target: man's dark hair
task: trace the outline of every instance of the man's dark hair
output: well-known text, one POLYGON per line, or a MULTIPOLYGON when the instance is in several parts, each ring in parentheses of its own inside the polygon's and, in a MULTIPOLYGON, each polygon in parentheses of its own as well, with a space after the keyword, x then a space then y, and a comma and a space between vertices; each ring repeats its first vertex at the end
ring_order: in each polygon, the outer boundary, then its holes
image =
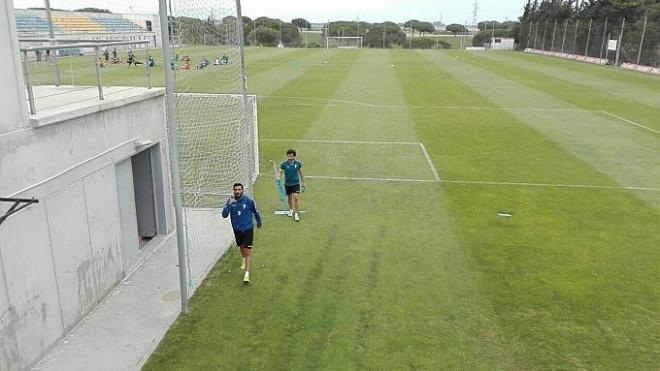
POLYGON ((293 149, 288 149, 286 153, 287 155, 292 154, 294 157, 298 155, 297 154, 295 150, 293 149))
POLYGON ((234 183, 233 188, 234 188, 238 186, 239 186, 244 189, 244 186, 240 183, 234 183))

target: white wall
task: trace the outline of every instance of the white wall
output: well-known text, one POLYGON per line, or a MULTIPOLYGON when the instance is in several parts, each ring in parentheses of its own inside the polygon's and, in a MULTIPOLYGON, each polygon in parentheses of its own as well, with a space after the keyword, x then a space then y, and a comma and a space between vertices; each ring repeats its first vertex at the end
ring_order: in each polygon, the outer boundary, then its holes
MULTIPOLYGON (((0 197, 37 197, 39 202, 13 215, 0 225, 0 371, 28 370, 60 339, 112 290, 125 275, 130 262, 122 261, 122 245, 127 231, 122 230, 115 165, 137 153, 133 142, 135 138, 146 139, 159 144, 162 162, 167 233, 171 232, 173 228, 163 94, 153 90, 141 99, 132 99, 125 104, 116 104, 112 108, 41 127, 27 125, 27 107, 16 59, 17 43, 11 13, 12 1, 3 1, 0 13, 0 65, 9 66, 0 70, 0 170, 0 197)), ((1 214, 9 207, 3 203, 0 207, 1 214)))

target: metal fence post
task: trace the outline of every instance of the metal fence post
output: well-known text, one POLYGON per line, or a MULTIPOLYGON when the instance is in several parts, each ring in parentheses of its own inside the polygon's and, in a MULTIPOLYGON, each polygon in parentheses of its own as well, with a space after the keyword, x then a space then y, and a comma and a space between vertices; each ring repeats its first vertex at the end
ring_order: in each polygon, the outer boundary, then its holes
POLYGON ((593 19, 590 19, 589 24, 588 34, 585 48, 585 52, 584 55, 587 56, 588 56, 588 50, 590 41, 590 37, 592 24, 593 19))
POLYGON ((563 55, 564 50, 566 37, 568 25, 568 18, 565 22, 563 36, 562 41, 561 52, 563 55))
MULTIPOLYGON (((179 161, 174 91, 174 76, 169 64, 172 60, 171 49, 168 27, 161 27, 162 48, 162 52, 164 63, 166 95, 166 117, 168 128, 168 143, 170 159, 171 176, 175 214, 179 267, 181 310, 184 313, 189 313, 188 299, 189 301, 188 286, 189 279, 188 274, 188 268, 187 249, 185 237, 181 194, 179 161)), ((168 25, 167 0, 159 0, 159 16, 161 25, 168 25)))
POLYGON ((577 42, 578 30, 580 22, 580 21, 579 17, 576 21, 575 34, 574 33, 573 48, 573 54, 577 54, 577 42))
MULTIPOLYGON (((150 89, 152 88, 152 82, 150 70, 151 66, 150 65, 149 66, 150 62, 149 44, 145 44, 145 50, 146 54, 145 61, 147 80, 147 85, 149 90, 150 89)), ((164 62, 164 68, 166 68, 167 67, 164 62)))
POLYGON ((533 48, 536 49, 538 37, 538 34, 539 22, 537 21, 535 33, 535 36, 533 48))
POLYGON ((622 23, 621 29, 618 40, 616 53, 615 62, 615 66, 619 66, 619 62, 620 56, 621 46, 625 23, 626 18, 624 16, 622 23))
MULTIPOLYGON (((44 0, 44 6, 45 4, 47 18, 50 41, 50 45, 55 45, 55 40, 53 25, 51 10, 50 4, 50 0, 44 0)), ((51 51, 54 52, 50 56, 50 61, 53 66, 54 71, 55 75, 55 86, 59 86, 61 82, 60 72, 58 62, 56 49, 51 51)))
POLYGON ((24 77, 27 88, 28 99, 30 112, 32 115, 36 114, 36 110, 35 106, 34 97, 32 86, 29 75, 29 71, 28 56, 27 51, 23 51, 23 67, 24 77))
POLYGON ((641 64, 640 63, 643 45, 644 42, 647 25, 648 17, 648 12, 645 16, 643 27, 638 54, 636 62, 637 65, 641 64))
POLYGON ((541 49, 544 50, 545 50, 545 45, 547 29, 547 20, 545 20, 544 24, 544 28, 542 44, 541 49))
POLYGON ((557 25, 557 21, 555 18, 554 25, 552 39, 550 51, 554 51, 555 36, 556 32, 557 25))
POLYGON ((603 34, 603 38, 601 48, 600 57, 602 60, 603 56, 604 50, 606 44, 607 31, 608 21, 608 17, 606 17, 605 22, 603 34))
POLYGON ((96 46, 94 48, 95 56, 96 76, 98 91, 99 96, 99 100, 104 100, 103 93, 103 91, 101 83, 101 78, 100 74, 101 74, 100 68, 99 57, 99 48, 100 47, 96 46))

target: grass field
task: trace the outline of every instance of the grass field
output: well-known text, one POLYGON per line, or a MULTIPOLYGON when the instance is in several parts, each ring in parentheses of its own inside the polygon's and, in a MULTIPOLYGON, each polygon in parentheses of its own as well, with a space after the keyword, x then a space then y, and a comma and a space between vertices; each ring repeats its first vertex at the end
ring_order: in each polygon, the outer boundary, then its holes
MULTIPOLYGON (((255 267, 249 287, 242 284, 238 253, 233 250, 218 263, 191 301, 191 314, 179 318, 143 369, 148 370, 311 370, 415 369, 516 370, 660 370, 660 78, 586 64, 514 53, 471 54, 457 51, 347 50, 249 50, 249 89, 258 95, 263 175, 256 184, 255 196, 265 216, 265 226, 256 233, 255 267), (268 161, 283 159, 287 147, 297 148, 309 179, 302 203, 306 211, 300 224, 271 214, 279 205, 268 161), (512 217, 498 217, 498 211, 511 211, 512 217)), ((110 84, 130 84, 138 72, 121 69, 106 73, 110 84)))

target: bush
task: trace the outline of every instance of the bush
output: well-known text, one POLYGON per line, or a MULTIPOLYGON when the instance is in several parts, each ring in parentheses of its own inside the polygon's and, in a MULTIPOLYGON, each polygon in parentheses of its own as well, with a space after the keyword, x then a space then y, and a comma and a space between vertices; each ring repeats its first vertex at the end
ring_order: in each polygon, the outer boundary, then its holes
POLYGON ((319 43, 315 42, 312 42, 308 44, 308 48, 321 48, 321 45, 319 43))
POLYGON ((434 48, 437 42, 437 41, 430 38, 423 38, 419 37, 421 38, 413 38, 408 40, 403 44, 403 48, 422 49, 430 49, 434 48))

